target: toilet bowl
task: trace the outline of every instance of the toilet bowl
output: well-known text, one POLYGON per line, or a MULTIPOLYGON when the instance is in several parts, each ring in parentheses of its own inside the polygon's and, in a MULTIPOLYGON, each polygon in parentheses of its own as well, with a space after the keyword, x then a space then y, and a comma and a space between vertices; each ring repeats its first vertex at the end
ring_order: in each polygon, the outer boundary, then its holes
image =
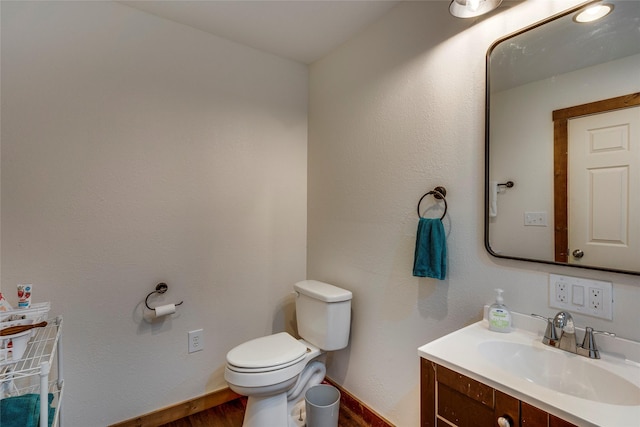
MULTIPOLYGON (((276 334, 251 340, 236 347, 227 354, 227 365, 225 369, 225 378, 233 390, 240 394, 247 395, 234 389, 241 389, 252 392, 251 394, 261 393, 263 388, 271 386, 277 387, 282 384, 294 381, 311 359, 320 355, 320 350, 301 340, 297 340, 286 332, 276 334)), ((270 393, 267 389, 263 391, 270 393)))
POLYGON ((337 350, 347 346, 350 327, 350 314, 351 292, 325 283, 314 281, 304 281, 295 284, 297 321, 302 339, 297 339, 285 332, 254 339, 239 345, 228 352, 224 378, 234 392, 248 397, 243 427, 293 427, 304 425, 301 415, 293 413, 296 406, 303 398, 307 389, 320 383, 324 378, 326 370, 325 365, 320 360, 325 351, 337 350))
POLYGON ((313 360, 322 354, 319 349, 303 340, 297 340, 287 333, 280 333, 247 341, 228 352, 224 378, 234 392, 249 397, 243 427, 272 426, 293 426, 290 414, 293 408, 301 399, 308 388, 321 382, 324 378, 326 369, 322 363, 313 360))

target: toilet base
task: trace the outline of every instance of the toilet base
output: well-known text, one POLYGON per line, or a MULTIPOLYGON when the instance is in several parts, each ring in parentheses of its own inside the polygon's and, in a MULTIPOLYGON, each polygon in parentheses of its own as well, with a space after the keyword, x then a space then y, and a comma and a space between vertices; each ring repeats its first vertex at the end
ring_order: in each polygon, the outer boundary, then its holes
POLYGON ((289 426, 289 419, 287 409, 287 398, 286 393, 280 393, 270 396, 249 396, 247 400, 247 404, 242 427, 253 427, 278 426, 289 426))
POLYGON ((296 383, 287 391, 274 394, 262 395, 249 395, 242 427, 302 427, 306 425, 305 408, 305 393, 311 387, 320 383, 324 378, 326 370, 324 364, 318 361, 313 361, 307 365, 297 379, 296 383))
POLYGON ((296 405, 295 404, 289 414, 289 420, 288 427, 306 427, 306 414, 305 399, 301 399, 296 405))
POLYGON ((300 399, 287 414, 286 409, 287 405, 286 398, 286 393, 274 396, 266 397, 250 397, 247 401, 245 416, 242 427, 264 427, 267 425, 271 426, 294 427, 306 427, 306 418, 305 399, 300 399), (284 403, 281 401, 285 399, 284 403))

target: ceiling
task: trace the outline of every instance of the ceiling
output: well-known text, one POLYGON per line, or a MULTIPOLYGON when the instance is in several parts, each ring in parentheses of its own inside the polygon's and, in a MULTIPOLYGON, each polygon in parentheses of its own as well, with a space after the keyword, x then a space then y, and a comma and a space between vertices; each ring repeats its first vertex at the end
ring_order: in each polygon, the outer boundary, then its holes
MULTIPOLYGON (((321 58, 385 14, 402 0, 115 0, 120 3, 215 35, 248 46, 305 64, 309 64, 321 58)), ((546 25, 544 31, 532 31, 510 39, 492 51, 491 58, 493 91, 519 85, 583 67, 640 52, 637 37, 638 1, 608 0, 616 6, 604 26, 561 24, 561 20, 546 25), (610 48, 595 51, 585 40, 592 40, 610 48), (621 28, 632 28, 627 39, 620 37, 621 28), (549 64, 566 64, 565 68, 555 68, 549 71, 549 64), (563 47, 557 57, 552 56, 556 49, 551 47, 563 47), (538 51, 544 58, 531 54, 538 51)), ((501 10, 523 3, 525 0, 504 0, 501 10)), ((444 8, 448 8, 449 0, 439 0, 444 8)))
MULTIPOLYGON (((400 0, 208 0, 120 0, 119 3, 261 50, 305 64, 309 64, 319 59, 389 11, 400 0)), ((443 2, 443 7, 448 7, 448 3, 443 2)))

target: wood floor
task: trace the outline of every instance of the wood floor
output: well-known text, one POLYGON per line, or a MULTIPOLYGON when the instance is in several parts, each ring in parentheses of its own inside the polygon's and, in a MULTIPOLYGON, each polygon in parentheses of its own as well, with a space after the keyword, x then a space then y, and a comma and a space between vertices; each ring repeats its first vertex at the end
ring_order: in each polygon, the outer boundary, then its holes
MULTIPOLYGON (((195 414, 190 416, 164 425, 159 427, 241 427, 243 419, 246 402, 246 398, 241 398, 195 414)), ((341 405, 339 416, 339 427, 369 427, 369 424, 355 414, 346 406, 341 405)))

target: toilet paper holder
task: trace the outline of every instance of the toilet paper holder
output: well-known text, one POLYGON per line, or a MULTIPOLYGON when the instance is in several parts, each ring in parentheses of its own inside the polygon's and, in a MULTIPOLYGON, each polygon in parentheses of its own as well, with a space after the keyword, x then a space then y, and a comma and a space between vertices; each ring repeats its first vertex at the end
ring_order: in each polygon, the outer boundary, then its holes
MULTIPOLYGON (((147 295, 145 299, 145 303, 146 307, 150 310, 155 310, 155 308, 150 307, 148 303, 148 300, 150 296, 157 293, 160 294, 164 294, 168 289, 168 285, 165 283, 158 283, 155 288, 155 290, 151 292, 147 295)), ((173 305, 178 306, 182 304, 183 304, 183 300, 178 303, 173 305)))

